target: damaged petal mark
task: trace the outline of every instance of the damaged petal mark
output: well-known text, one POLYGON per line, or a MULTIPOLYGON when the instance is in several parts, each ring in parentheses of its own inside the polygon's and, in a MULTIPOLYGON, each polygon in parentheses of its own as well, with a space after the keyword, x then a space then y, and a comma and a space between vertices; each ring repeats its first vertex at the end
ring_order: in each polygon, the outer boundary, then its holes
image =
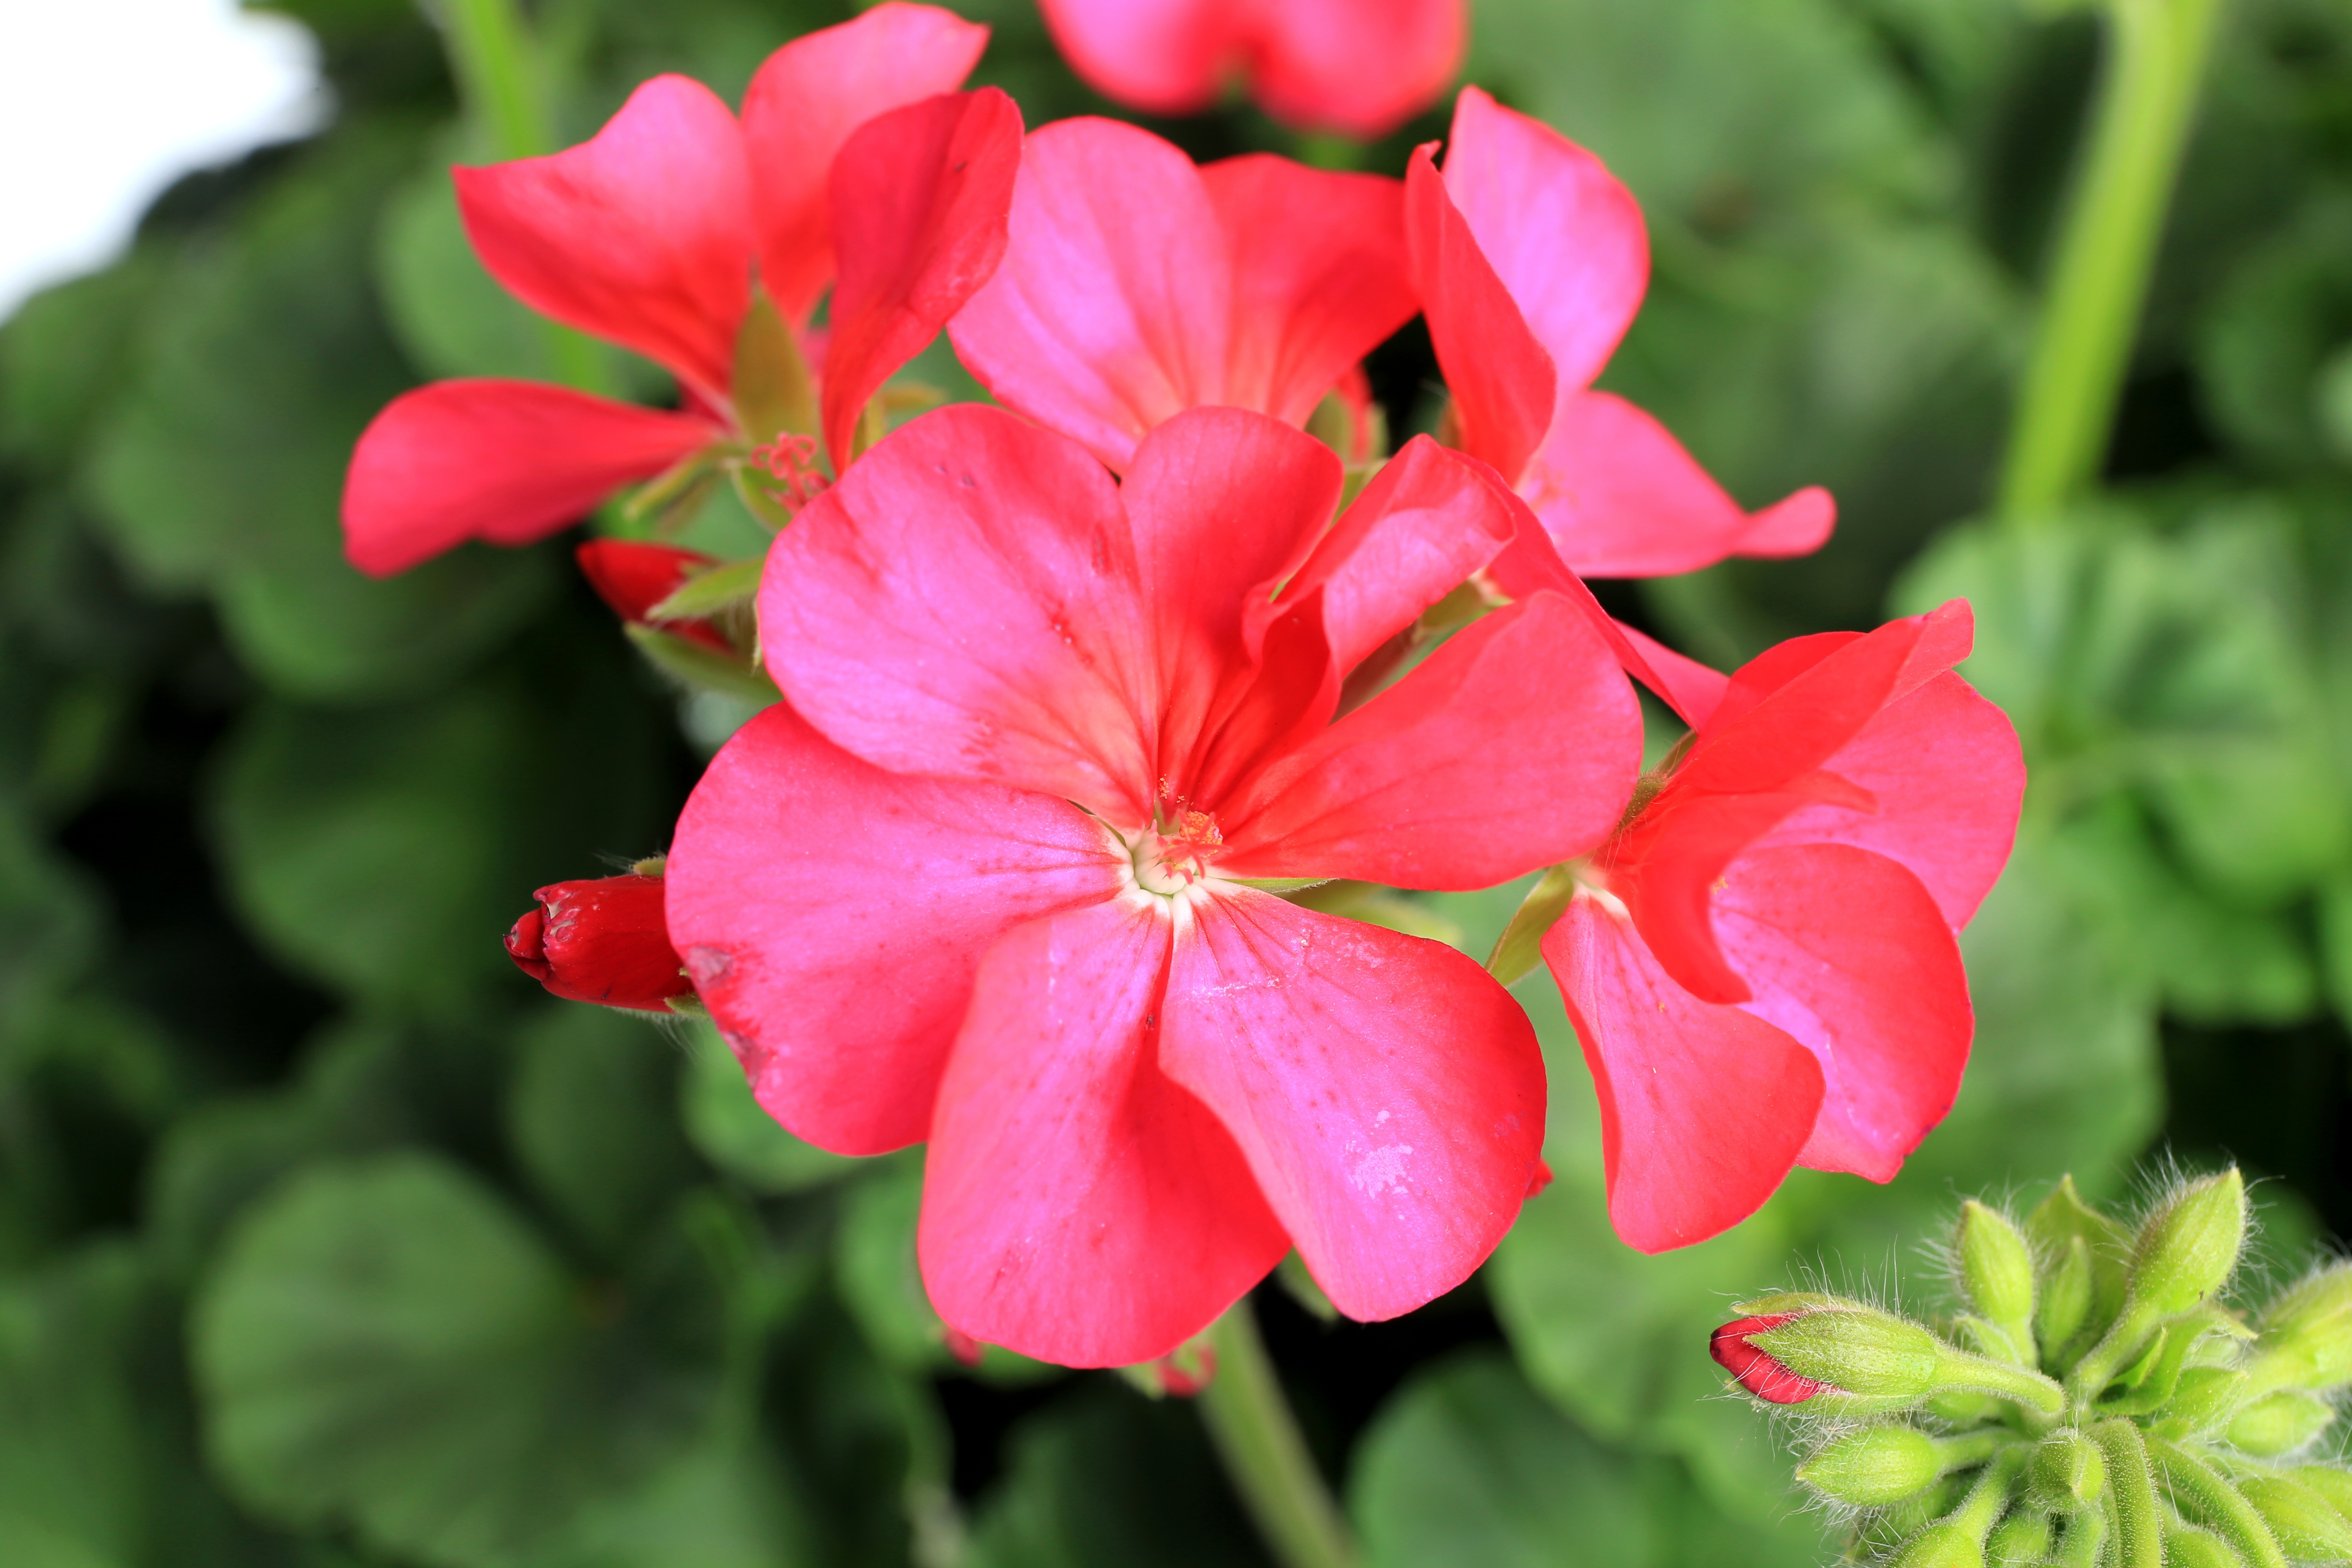
POLYGON ((688 948, 682 955, 688 973, 698 987, 719 984, 730 973, 733 964, 732 953, 726 950, 707 944, 697 944, 688 948))
POLYGON ((1408 1192, 1404 1173, 1405 1158, 1414 1152, 1412 1145, 1398 1143, 1379 1147, 1356 1162, 1349 1176, 1351 1185, 1370 1195, 1379 1195, 1385 1192, 1408 1192))

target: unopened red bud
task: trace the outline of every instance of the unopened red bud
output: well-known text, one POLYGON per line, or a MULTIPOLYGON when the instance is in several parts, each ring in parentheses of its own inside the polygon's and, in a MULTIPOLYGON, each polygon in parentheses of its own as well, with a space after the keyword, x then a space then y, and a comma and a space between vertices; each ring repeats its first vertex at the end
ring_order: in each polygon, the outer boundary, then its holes
POLYGON ((706 619, 653 619, 650 612, 692 577, 720 563, 714 557, 681 548, 643 542, 604 539, 581 544, 575 553, 581 570, 600 598, 627 624, 650 626, 732 658, 738 651, 718 627, 706 619))
POLYGON ((1750 1394, 1771 1404, 1799 1405, 1832 1388, 1829 1384, 1798 1375, 1754 1343, 1753 1337, 1794 1321, 1799 1314, 1786 1313, 1743 1318, 1716 1329, 1710 1342, 1710 1354, 1750 1394))
POLYGON ((945 1347, 951 1357, 967 1368, 977 1368, 982 1360, 985 1347, 982 1342, 959 1330, 942 1325, 942 1335, 945 1347))
POLYGON ((506 949, 518 965, 559 997, 624 1008, 663 1012, 669 998, 687 994, 693 987, 667 933, 663 879, 659 876, 628 875, 554 884, 534 892, 539 906, 520 918, 506 938, 506 949))

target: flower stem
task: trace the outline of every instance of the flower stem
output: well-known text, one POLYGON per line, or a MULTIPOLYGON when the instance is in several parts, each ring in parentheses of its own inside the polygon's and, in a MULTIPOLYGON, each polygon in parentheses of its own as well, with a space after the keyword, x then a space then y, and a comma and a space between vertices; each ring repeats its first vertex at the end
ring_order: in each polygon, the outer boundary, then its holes
POLYGON ((1244 1296, 1209 1331, 1217 1363, 1213 1377, 1199 1397, 1201 1412, 1225 1470, 1276 1558, 1286 1568, 1355 1568, 1360 1559, 1348 1526, 1305 1445, 1257 1330, 1249 1299, 1244 1296))
MULTIPOLYGON (((534 44, 513 0, 443 0, 440 9, 445 46, 479 146, 497 161, 541 156, 554 150, 555 138, 534 44)), ((581 391, 609 391, 602 359, 593 342, 558 323, 543 322, 551 364, 556 379, 581 391)))
POLYGON ((2026 520, 2065 500, 2095 479, 2105 452, 2210 42, 2217 0, 2107 0, 2109 37, 2091 142, 2071 198, 2014 417, 2000 489, 2000 509, 2011 520, 2026 520))

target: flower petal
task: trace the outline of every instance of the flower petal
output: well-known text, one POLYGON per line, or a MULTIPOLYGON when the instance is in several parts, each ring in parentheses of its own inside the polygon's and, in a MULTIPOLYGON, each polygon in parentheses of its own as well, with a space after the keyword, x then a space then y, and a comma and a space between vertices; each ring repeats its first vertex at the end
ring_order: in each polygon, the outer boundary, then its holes
POLYGON ((833 745, 783 703, 759 713, 715 757, 681 814, 667 868, 668 931, 714 1020, 744 1064, 761 1105, 799 1137, 838 1152, 871 1155, 925 1138, 940 1071, 965 1014, 978 963, 1005 932, 1034 918, 1106 900, 1124 884, 1124 862, 1098 825, 1062 800, 982 784, 923 781, 881 772, 833 745))
POLYGON ((1825 543, 1834 524, 1834 507, 1826 490, 1810 487, 1752 516, 1740 507, 1653 416, 1612 393, 1585 392, 1565 401, 1549 435, 1528 465, 1519 486, 1569 565, 1581 575, 1601 577, 1659 576, 1695 571, 1730 556, 1778 556, 1807 553, 1825 543))
POLYGON ((1641 765, 1639 705, 1612 653, 1582 616, 1557 595, 1542 594, 1490 616, 1454 637, 1402 680, 1324 731, 1252 784, 1249 809, 1236 809, 1221 870, 1238 878, 1347 877, 1414 889, 1479 889, 1592 849, 1618 822, 1641 765))
POLYGON ((997 89, 942 95, 877 115, 851 136, 835 160, 830 188, 832 231, 841 270, 829 317, 831 330, 823 378, 824 430, 836 473, 848 466, 855 426, 868 400, 897 370, 926 346, 997 268, 1006 246, 1009 206, 1021 153, 1022 119, 1012 100, 997 89))
POLYGON ((1223 401, 1261 411, 1291 425, 1303 425, 1321 398, 1362 357, 1417 313, 1403 237, 1402 184, 1388 177, 1312 169, 1270 154, 1252 154, 1211 163, 1199 171, 1232 255, 1234 326, 1223 401))
POLYGON ((1434 103, 1460 70, 1469 35, 1466 0, 1286 0, 1259 9, 1263 32, 1255 55, 1251 90, 1272 117, 1293 125, 1371 140, 1383 135, 1434 103))
POLYGON ((1814 1056, 1777 1026, 1736 1007, 1704 1003, 1681 988, 1657 963, 1629 919, 1590 893, 1580 893, 1541 946, 1567 1005, 1598 1094, 1612 1223, 1622 1240, 1649 1254, 1701 1241, 1747 1218, 1776 1190, 1808 1141, 1822 1102, 1823 1077, 1814 1056))
POLYGON ((927 1290, 943 1320, 962 1333, 1040 1359, 1080 1367, 1135 1364, 1165 1354, 1208 1324, 1268 1272, 1290 1247, 1230 1135, 1205 1106, 1164 1075, 1156 1062, 1171 922, 1158 900, 1144 897, 1093 906, 1028 924, 1006 937, 981 963, 970 1011, 941 1085, 928 1156, 919 1249, 927 1290))
POLYGON ((512 546, 533 542, 572 523, 624 484, 655 476, 724 433, 698 418, 635 406, 532 382, 456 379, 404 393, 374 417, 355 447, 346 479, 341 509, 346 556, 358 570, 381 577, 405 571, 469 539, 512 546))
POLYGON ((1955 600, 1929 613, 1892 621, 1865 636, 1840 642, 1824 657, 1815 657, 1823 639, 1802 639, 1800 650, 1769 649, 1751 665, 1793 658, 1807 662, 1801 673, 1783 676, 1759 701, 1747 696, 1758 688, 1746 668, 1735 673, 1721 708, 1702 732, 1670 787, 1679 790, 1739 793, 1775 789, 1822 767, 1830 756, 1851 741, 1885 708, 1967 657, 1972 644, 1973 615, 1965 600, 1955 600))
POLYGON ((757 607, 767 668, 793 705, 835 742, 891 772, 1008 784, 1076 801, 1126 826, 1149 820, 1155 776, 1150 624, 1129 526, 1110 477, 1077 446, 992 407, 967 404, 937 410, 902 426, 809 505, 770 550, 757 607))
POLYGON ((887 110, 959 89, 985 49, 990 30, 939 7, 887 0, 850 21, 807 34, 776 49, 755 73, 744 100, 741 134, 753 178, 759 260, 762 282, 786 320, 803 324, 836 270, 827 185, 836 154, 859 127, 887 110))
POLYGON ((1824 768, 1874 795, 1876 810, 1865 812, 1825 801, 1796 810, 1757 842, 1759 847, 1832 842, 1874 852, 1900 863, 1928 889, 1952 931, 1963 929, 2007 862, 2018 825, 2026 774, 2019 740, 2008 717, 1956 674, 1946 671, 1889 705, 1825 762, 1824 768))
POLYGON ((1247 678, 1250 661, 1244 642, 1245 611, 1286 566, 1299 559, 1328 525, 1340 496, 1343 474, 1338 459, 1324 444, 1271 418, 1239 408, 1212 406, 1185 411, 1147 434, 1119 493, 1132 531, 1143 602, 1153 617, 1161 773, 1198 788, 1196 744, 1209 742, 1210 714, 1236 696, 1226 678, 1247 678))
POLYGON ((1826 1084, 1820 1117, 1798 1161, 1811 1168, 1849 1172, 1882 1184, 1894 1178, 1905 1157, 1948 1112, 1958 1092, 1973 1034, 1973 1016, 1958 944, 1934 900, 1916 879, 1891 859, 1840 844, 1758 849, 1732 862, 1714 900, 1714 921, 1725 952, 1754 993, 1744 1007, 1813 1050, 1826 1084))
POLYGON ((1545 1110, 1544 1069, 1531 1026, 1509 994, 1471 960, 1445 945, 1310 911, 1248 889, 1223 889, 1189 906, 1192 918, 1180 923, 1164 1008, 1160 1059, 1168 1075, 1206 1101, 1234 1135, 1268 1202, 1333 1304, 1351 1317, 1372 1321, 1406 1312, 1459 1284, 1488 1254, 1516 1217, 1537 1166, 1545 1110))
POLYGON ((1465 86, 1457 99, 1443 170, 1446 191, 1531 331, 1554 360, 1560 404, 1591 384, 1630 326, 1645 292, 1649 268, 1646 231, 1638 203, 1596 156, 1530 117, 1502 108, 1483 89, 1465 86))
POLYGON ((1001 403, 1076 439, 1114 469, 1125 469, 1142 434, 1188 406, 1224 403, 1232 310, 1232 265, 1215 211, 1199 173, 1181 151, 1144 131, 1107 120, 1085 118, 1047 125, 1028 136, 1013 201, 1009 247, 993 279, 972 299, 949 328, 959 356, 1001 403))
POLYGON ((729 387, 737 331, 749 304, 752 258, 751 191, 740 132, 726 105, 698 82, 671 73, 644 82, 594 139, 552 155, 452 171, 460 207, 473 247, 486 268, 523 302, 560 321, 646 354, 710 396, 722 397, 729 387))
POLYGON ((1040 8, 1057 47, 1077 75, 1089 86, 1126 107, 1158 114, 1185 114, 1211 107, 1223 85, 1241 37, 1238 8, 1225 0, 1040 0, 1040 8))
POLYGON ((1267 626, 1318 587, 1323 591, 1322 615, 1333 664, 1343 675, 1486 564, 1513 536, 1512 502, 1467 459, 1423 436, 1415 437, 1379 470, 1334 526, 1315 542, 1312 556, 1286 574, 1280 596, 1252 605, 1248 612, 1253 649, 1267 626))
POLYGON ((1494 467, 1509 483, 1517 484, 1553 420, 1559 376, 1551 360, 1449 194, 1426 145, 1417 151, 1407 171, 1406 234, 1413 278, 1437 359, 1450 393, 1461 448, 1494 467))

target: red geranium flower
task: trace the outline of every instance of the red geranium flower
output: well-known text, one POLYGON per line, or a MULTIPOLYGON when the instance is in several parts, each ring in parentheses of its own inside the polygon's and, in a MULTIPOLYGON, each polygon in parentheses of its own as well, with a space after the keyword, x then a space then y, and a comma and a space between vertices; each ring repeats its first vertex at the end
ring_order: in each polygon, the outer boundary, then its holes
POLYGON ((1466 0, 1040 0, 1049 28, 1072 67, 1087 84, 1129 108, 1165 115, 1194 112, 1211 107, 1229 82, 1239 81, 1275 118, 1295 125, 1369 138, 1383 134, 1433 103, 1459 70, 1469 30, 1466 0))
POLYGON ((1403 245, 1402 184, 1389 178, 1313 170, 1271 155, 1246 155, 1197 168, 1182 152, 1147 132, 1114 121, 1083 118, 1045 126, 1026 139, 1012 204, 1009 243, 998 270, 950 325, 961 360, 1000 402, 1077 440, 1114 469, 1124 470, 1147 431, 1186 408, 1214 404, 1249 408, 1299 426, 1365 353, 1411 319, 1415 308, 1403 245))
POLYGON ((1542 590, 1462 630, 1395 685, 1335 720, 1345 674, 1490 559, 1513 534, 1511 509, 1476 466, 1423 439, 1407 446, 1334 525, 1342 467, 1321 444, 1265 416, 1228 407, 1185 411, 1145 437, 1120 484, 1076 444, 989 407, 937 410, 878 445, 777 540, 758 605, 767 666, 785 694, 723 749, 688 803, 668 866, 670 934, 769 1111, 811 1142, 856 1154, 929 1140, 919 1254, 941 1319, 968 1337, 1068 1364, 1132 1364, 1161 1355, 1212 1321, 1295 1245, 1336 1306, 1361 1320, 1402 1313, 1460 1282, 1507 1229, 1536 1172, 1544 1106, 1543 1068, 1524 1014, 1478 965, 1448 947, 1302 909, 1252 882, 1349 877, 1423 889, 1475 889, 1595 846, 1618 816, 1639 763, 1633 692, 1583 609, 1542 590))
POLYGON ((1591 386, 1633 319, 1647 286, 1647 231, 1634 199, 1593 155, 1538 121, 1501 107, 1476 87, 1459 94, 1442 178, 1426 146, 1417 153, 1407 177, 1407 229, 1417 287, 1437 357, 1453 396, 1458 445, 1496 468, 1533 506, 1569 566, 1583 576, 1650 576, 1693 571, 1730 555, 1775 557, 1808 553, 1826 541, 1835 521, 1829 493, 1810 487, 1752 516, 1741 509, 1654 418, 1625 400, 1591 386))
POLYGON ((654 626, 729 658, 740 656, 721 630, 706 618, 653 620, 651 611, 699 572, 722 564, 718 559, 700 552, 647 542, 600 538, 583 543, 574 553, 583 574, 602 600, 627 624, 654 626))
POLYGON ((837 276, 823 371, 824 426, 836 468, 845 461, 857 413, 890 374, 921 349, 988 275, 1001 252, 1021 129, 1018 110, 1001 91, 952 94, 983 49, 988 31, 933 7, 889 1, 852 22, 802 37, 774 52, 751 81, 740 122, 708 88, 675 74, 646 81, 593 139, 563 153, 455 172, 461 211, 482 264, 520 300, 555 320, 650 357, 678 378, 684 409, 661 412, 535 383, 487 379, 438 382, 396 398, 362 435, 347 479, 342 513, 348 558, 373 575, 400 573, 468 539, 525 544, 562 528, 621 485, 651 477, 717 442, 749 450, 776 432, 747 429, 735 403, 739 340, 761 289, 796 334, 837 276))
POLYGON ((1542 948, 1566 1001, 1600 1094, 1612 1224, 1629 1245, 1651 1252, 1705 1239, 1753 1213, 1795 1163, 1885 1182, 1952 1104, 1969 1053, 1974 1021, 1956 938, 1998 876, 2013 842, 2025 774, 2009 720, 1949 669, 1969 651, 1973 622, 1964 601, 1868 633, 1822 634, 1778 645, 1725 680, 1681 660, 1672 685, 1696 729, 1659 776, 1645 780, 1625 821, 1578 872, 1579 890, 1542 948))

